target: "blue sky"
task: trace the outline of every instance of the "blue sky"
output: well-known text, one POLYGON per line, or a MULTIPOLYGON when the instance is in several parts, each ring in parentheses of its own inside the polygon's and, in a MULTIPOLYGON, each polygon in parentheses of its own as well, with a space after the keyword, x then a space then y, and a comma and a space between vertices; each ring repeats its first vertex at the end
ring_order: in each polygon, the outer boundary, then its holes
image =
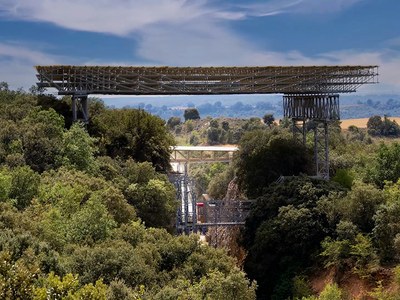
POLYGON ((34 64, 118 65, 225 66, 286 65, 324 65, 345 64, 379 65, 380 84, 362 87, 359 93, 400 93, 400 0, 199 0, 20 0, 0 0, 0 81, 8 81, 13 88, 21 87, 28 88, 36 82, 34 64))

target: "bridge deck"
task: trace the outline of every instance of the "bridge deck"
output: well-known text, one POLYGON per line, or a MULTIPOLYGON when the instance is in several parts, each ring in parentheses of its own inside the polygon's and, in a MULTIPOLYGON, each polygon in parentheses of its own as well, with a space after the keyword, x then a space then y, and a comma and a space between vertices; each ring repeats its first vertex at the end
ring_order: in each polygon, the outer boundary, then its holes
POLYGON ((376 83, 378 73, 377 66, 268 66, 246 67, 147 67, 131 66, 127 67, 117 66, 75 66, 56 65, 52 66, 36 66, 38 82, 38 88, 57 88, 59 95, 87 95, 91 94, 136 95, 205 95, 228 94, 278 94, 299 93, 303 94, 330 93, 342 93, 355 92, 357 88, 366 83, 376 83))
POLYGON ((238 151, 239 148, 236 146, 175 146, 171 147, 171 151, 172 149, 171 158, 171 163, 179 163, 202 162, 228 162, 232 160, 234 152, 238 151))

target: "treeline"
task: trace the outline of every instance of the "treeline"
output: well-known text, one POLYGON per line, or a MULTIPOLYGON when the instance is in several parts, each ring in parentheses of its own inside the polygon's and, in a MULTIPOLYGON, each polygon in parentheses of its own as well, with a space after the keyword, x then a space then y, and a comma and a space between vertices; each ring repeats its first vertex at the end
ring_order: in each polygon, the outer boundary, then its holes
POLYGON ((389 100, 383 101, 377 100, 375 101, 371 99, 368 99, 364 101, 359 101, 356 103, 363 105, 365 105, 369 107, 381 110, 393 110, 400 109, 400 101, 399 99, 395 99, 391 98, 389 100))
POLYGON ((395 137, 396 137, 400 136, 400 127, 394 119, 394 121, 390 120, 385 114, 383 120, 381 116, 376 115, 369 118, 367 125, 368 133, 373 136, 395 137))
POLYGON ((125 109, 121 110, 107 109, 99 99, 91 99, 90 106, 91 124, 87 127, 79 123, 72 124, 69 97, 58 100, 51 96, 8 90, 7 85, 1 85, 0 100, 0 299, 235 299, 255 299, 255 287, 235 265, 235 261, 223 251, 208 247, 200 242, 197 236, 184 236, 176 237, 172 235, 176 208, 175 190, 165 174, 169 167, 169 148, 175 140, 167 130, 164 121, 141 110, 125 109))
MULTIPOLYGON (((178 101, 174 100, 174 104, 160 105, 141 103, 129 106, 132 108, 142 109, 152 114, 157 115, 166 120, 172 117, 182 117, 185 108, 196 108, 202 116, 215 118, 221 116, 232 118, 239 118, 262 117, 266 112, 280 117, 284 114, 280 98, 254 102, 254 99, 233 102, 220 101, 201 103, 186 102, 186 100, 178 101)), ((365 97, 357 96, 347 96, 341 97, 341 116, 343 119, 358 118, 364 118, 376 115, 385 115, 395 116, 400 115, 400 99, 396 96, 378 96, 372 100, 365 97)))
MULTIPOLYGON (((258 102, 253 104, 249 104, 238 101, 230 105, 224 105, 220 100, 212 103, 207 102, 197 105, 190 102, 182 105, 188 108, 194 108, 198 110, 201 115, 212 117, 225 116, 233 118, 237 118, 260 117, 268 111, 280 115, 282 114, 282 108, 279 101, 279 104, 268 102, 258 102)), ((166 120, 172 117, 182 117, 185 109, 181 107, 173 107, 165 105, 159 106, 150 104, 141 103, 129 107, 133 108, 142 109, 152 114, 157 115, 166 120)))
POLYGON ((189 108, 184 110, 184 116, 183 120, 179 117, 171 117, 167 122, 167 127, 181 144, 189 144, 194 146, 208 144, 208 145, 229 144, 238 144, 244 133, 246 132, 264 128, 266 126, 270 126, 274 123, 274 118, 272 114, 265 114, 263 120, 257 117, 253 117, 248 119, 228 118, 212 118, 210 117, 202 118, 198 110, 194 108, 189 108))

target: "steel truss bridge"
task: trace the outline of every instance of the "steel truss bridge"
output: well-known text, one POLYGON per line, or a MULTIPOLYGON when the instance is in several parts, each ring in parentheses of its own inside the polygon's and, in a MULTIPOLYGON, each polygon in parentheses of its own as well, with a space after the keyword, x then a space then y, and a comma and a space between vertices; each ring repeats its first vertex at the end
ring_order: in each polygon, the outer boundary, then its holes
POLYGON ((265 67, 122 67, 100 66, 37 66, 38 88, 56 88, 60 95, 86 95, 90 94, 135 95, 183 95, 228 94, 284 94, 303 93, 311 94, 342 93, 355 92, 357 88, 363 84, 376 80, 377 66, 333 66, 265 67))
POLYGON ((251 201, 229 200, 217 200, 206 197, 199 202, 194 191, 195 182, 189 175, 189 165, 195 163, 203 163, 224 162, 229 163, 233 158, 234 153, 239 150, 237 146, 220 147, 222 146, 175 146, 171 148, 171 164, 175 172, 174 174, 170 174, 170 179, 175 185, 177 192, 177 199, 180 203, 176 217, 176 228, 178 232, 183 232, 187 233, 200 231, 204 232, 209 226, 238 226, 243 225, 248 214, 251 201))
POLYGON ((365 66, 276 66, 254 67, 140 67, 134 66, 124 67, 102 66, 70 66, 57 65, 53 66, 36 66, 39 88, 56 88, 59 95, 72 95, 72 102, 73 120, 78 120, 78 116, 82 116, 83 122, 89 122, 88 95, 94 94, 109 95, 209 95, 232 94, 283 94, 284 116, 292 119, 294 136, 304 143, 306 134, 305 125, 306 121, 311 120, 318 123, 314 130, 314 145, 316 172, 317 176, 329 179, 328 123, 340 119, 339 110, 339 94, 355 92, 361 85, 378 82, 378 67, 373 65, 365 66))

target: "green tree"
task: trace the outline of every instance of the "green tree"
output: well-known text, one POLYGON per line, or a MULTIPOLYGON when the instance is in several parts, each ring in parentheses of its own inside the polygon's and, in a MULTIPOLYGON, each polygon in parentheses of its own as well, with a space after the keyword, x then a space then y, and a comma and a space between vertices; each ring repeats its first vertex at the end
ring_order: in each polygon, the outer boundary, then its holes
POLYGON ((128 109, 117 110, 118 109, 106 110, 93 117, 91 131, 94 136, 99 138, 99 148, 103 153, 112 157, 120 157, 126 159, 130 157, 137 161, 142 162, 146 161, 150 162, 159 170, 168 170, 170 167, 169 163, 170 155, 170 146, 174 144, 174 139, 165 126, 165 122, 158 117, 153 116, 142 110, 128 109))
POLYGON ((229 166, 223 171, 218 173, 213 177, 208 185, 207 191, 211 198, 216 199, 223 199, 225 196, 227 192, 229 183, 234 179, 234 170, 233 166, 229 166))
POLYGON ((13 260, 10 252, 6 251, 0 251, 0 257, 1 261, 0 270, 0 299, 30 299, 33 291, 35 282, 40 270, 34 257, 32 251, 27 251, 20 259, 13 260))
POLYGON ((350 247, 350 254, 354 259, 354 267, 353 272, 360 276, 362 278, 367 278, 371 276, 371 274, 377 270, 379 265, 378 257, 374 248, 372 242, 370 238, 361 234, 358 234, 355 239, 355 243, 350 247))
POLYGON ((9 84, 7 82, 3 81, 1 82, 0 83, 0 91, 9 91, 9 84))
POLYGON ((68 235, 70 235, 70 241, 77 243, 86 243, 91 244, 105 239, 110 236, 111 230, 116 227, 116 223, 108 212, 106 206, 97 198, 93 198, 88 200, 80 210, 71 217, 68 235))
POLYGON ((110 284, 107 291, 107 299, 118 299, 131 300, 135 300, 140 299, 140 298, 144 293, 144 287, 142 284, 142 290, 136 291, 128 286, 123 280, 117 279, 118 280, 113 280, 110 284))
POLYGON ((381 190, 378 189, 371 185, 366 184, 361 182, 357 182, 353 185, 352 189, 342 201, 346 204, 341 206, 343 215, 360 229, 363 233, 370 233, 374 226, 374 221, 373 219, 376 212, 381 204, 384 203, 384 196, 381 190))
POLYGON ((291 124, 291 120, 289 118, 285 117, 284 118, 279 120, 279 126, 283 128, 290 128, 291 124))
POLYGON ((328 284, 321 293, 319 297, 317 298, 320 300, 342 300, 343 298, 343 293, 339 287, 335 284, 328 284))
POLYGON ((392 121, 385 115, 383 119, 379 116, 376 116, 370 117, 367 123, 367 127, 368 131, 369 134, 375 136, 390 136, 394 137, 399 135, 400 133, 400 128, 396 121, 392 121))
POLYGON ((242 138, 236 160, 236 169, 240 185, 246 192, 249 197, 255 197, 263 194, 263 190, 270 184, 275 181, 281 176, 292 176, 310 172, 312 165, 312 156, 310 151, 302 145, 293 140, 291 136, 285 135, 277 129, 265 131, 260 130, 248 133, 242 138))
POLYGON ((79 283, 78 276, 75 276, 70 273, 61 278, 53 273, 55 272, 51 272, 45 279, 43 283, 43 287, 35 288, 34 293, 34 297, 32 297, 36 300, 57 299, 62 299, 67 297, 67 296, 71 297, 74 292, 79 289, 79 283))
POLYGON ((33 170, 41 172, 53 168, 57 167, 57 161, 59 160, 62 146, 62 141, 64 126, 64 121, 63 117, 57 114, 52 108, 47 111, 33 111, 24 119, 21 127, 22 131, 22 145, 23 145, 25 161, 33 170))
POLYGON ((0 111, 0 118, 11 121, 16 122, 22 120, 34 110, 37 105, 37 100, 35 96, 25 93, 21 91, 13 91, 8 89, 8 87, 5 89, 0 89, 0 94, 1 104, 0 111))
MULTIPOLYGON (((251 283, 235 265, 235 261, 223 251, 212 248, 200 242, 197 235, 174 237, 164 229, 146 228, 137 217, 136 213, 150 226, 171 227, 176 211, 175 191, 165 175, 156 171, 157 164, 164 166, 161 159, 169 157, 170 135, 165 137, 166 127, 163 121, 142 112, 125 110, 120 114, 99 105, 94 107, 93 122, 88 127, 97 140, 92 139, 80 124, 69 125, 67 119, 65 128, 62 115, 69 113, 69 96, 57 103, 54 97, 2 90, 0 96, 0 163, 4 165, 0 170, 0 299, 104 299, 108 297, 134 299, 157 299, 156 295, 186 295, 213 299, 228 298, 254 299, 255 283, 251 283), (127 201, 128 197, 138 205, 136 209, 127 201), (94 158, 97 145, 102 156, 94 158), (127 141, 126 149, 117 147, 127 141), (145 161, 139 163, 141 150, 145 161)), ((220 173, 223 169, 220 164, 211 166, 209 173, 213 175, 220 173)))
POLYGON ((230 128, 229 122, 227 121, 222 121, 222 129, 225 129, 223 130, 228 131, 230 128))
POLYGON ((223 163, 217 162, 218 163, 206 164, 200 164, 194 165, 189 169, 191 178, 192 176, 196 182, 195 187, 196 194, 199 198, 203 194, 208 192, 211 182, 215 181, 216 186, 212 187, 213 191, 220 190, 218 186, 220 181, 216 178, 219 178, 227 167, 227 165, 223 163))
POLYGON ((263 116, 263 120, 264 124, 268 125, 270 128, 273 123, 274 123, 275 119, 273 115, 274 114, 266 114, 263 116))
POLYGON ((382 131, 383 122, 381 116, 379 116, 375 115, 375 116, 370 117, 367 123, 367 125, 368 133, 371 135, 381 135, 382 131))
POLYGON ((136 219, 136 212, 133 206, 129 204, 120 190, 114 187, 111 187, 97 191, 92 194, 90 199, 98 199, 96 200, 102 203, 106 206, 109 213, 118 224, 128 223, 136 219))
POLYGON ((263 123, 261 122, 260 118, 254 117, 253 117, 249 119, 242 125, 242 129, 245 131, 253 131, 259 129, 264 129, 263 123))
POLYGON ((11 154, 17 154, 17 153, 21 155, 23 152, 21 140, 21 128, 17 126, 17 124, 13 121, 0 118, 0 158, 2 162, 6 161, 7 156, 11 154), (17 142, 20 147, 16 148, 17 142))
POLYGON ((396 182, 400 177, 400 144, 396 142, 388 145, 382 143, 377 151, 376 156, 371 165, 368 169, 368 178, 379 187, 383 187, 385 181, 389 181, 396 182))
POLYGON ((39 237, 47 243, 53 249, 60 251, 68 242, 68 230, 69 220, 63 213, 60 209, 56 208, 52 208, 45 212, 42 216, 37 227, 40 231, 39 237))
POLYGON ((168 128, 173 129, 175 129, 175 127, 181 124, 181 118, 179 117, 172 117, 168 119, 167 124, 168 128))
POLYGON ((64 118, 65 122, 65 126, 66 128, 70 128, 73 123, 72 114, 72 103, 71 96, 65 96, 60 99, 52 95, 39 93, 36 97, 37 99, 37 105, 41 107, 42 108, 40 109, 47 110, 53 109, 54 110, 64 118))
POLYGON ((219 123, 217 119, 212 119, 210 122, 210 127, 215 128, 219 128, 219 123))
POLYGON ((74 123, 68 131, 63 134, 63 146, 62 150, 63 160, 63 165, 68 166, 75 168, 80 171, 95 172, 96 166, 94 155, 97 151, 97 149, 94 144, 96 139, 91 138, 84 128, 84 124, 80 123, 74 123))
POLYGON ((6 170, 2 170, 0 173, 0 202, 2 202, 8 200, 10 191, 11 190, 12 180, 11 174, 6 170))
POLYGON ((189 144, 195 146, 197 146, 200 142, 200 137, 197 131, 193 131, 190 136, 189 140, 189 144))
POLYGON ((340 184, 344 187, 350 189, 353 183, 354 177, 349 170, 342 169, 338 169, 335 174, 332 178, 332 180, 340 184))
POLYGON ((222 131, 220 128, 210 127, 207 131, 207 143, 210 145, 215 145, 220 143, 220 142, 222 131))
MULTIPOLYGON (((103 278, 104 282, 108 284, 117 279, 121 279, 128 283, 133 287, 144 285, 152 287, 158 284, 165 284, 158 275, 159 270, 157 267, 160 262, 160 256, 155 245, 151 243, 143 243, 134 247, 124 241, 118 240, 115 240, 96 245, 93 247, 75 247, 73 255, 69 258, 71 259, 67 266, 67 270, 75 270, 80 276, 83 283, 87 283, 92 282, 98 278, 103 278)), ((152 238, 151 234, 147 237, 152 238)))
POLYGON ((394 241, 396 235, 400 233, 400 205, 396 203, 390 203, 385 205, 381 206, 374 217, 375 225, 373 232, 374 242, 378 249, 378 253, 381 260, 381 262, 389 262, 394 260, 396 253, 395 254, 394 241))
POLYGON ((184 112, 184 116, 185 122, 189 120, 196 120, 200 119, 200 115, 197 109, 195 108, 186 108, 184 112))
POLYGON ((111 230, 119 223, 128 222, 135 218, 134 210, 127 202, 120 191, 103 179, 94 177, 79 171, 62 168, 55 172, 46 172, 42 177, 39 195, 39 204, 46 208, 39 226, 41 235, 46 241, 58 249, 62 248, 65 244, 70 242, 85 243, 93 243, 106 238, 110 235, 111 230))
POLYGON ((127 190, 126 193, 128 200, 137 210, 138 217, 140 217, 148 227, 163 227, 172 230, 173 222, 175 215, 177 206, 177 202, 175 199, 175 189, 171 184, 161 180, 155 179, 150 179, 147 184, 143 185, 135 183, 130 185, 127 190))
POLYGON ((61 278, 52 272, 41 282, 41 287, 35 287, 33 299, 36 300, 52 300, 61 299, 76 300, 80 299, 97 300, 105 300, 106 296, 107 286, 103 284, 102 280, 97 280, 94 286, 92 283, 79 287, 79 281, 78 276, 70 273, 61 278))
POLYGON ((399 136, 400 132, 400 128, 396 121, 391 121, 385 114, 384 118, 383 123, 382 133, 384 136, 395 137, 399 136))
POLYGON ((25 208, 30 205, 33 198, 38 194, 39 190, 40 176, 27 166, 22 167, 15 168, 11 173, 11 186, 9 192, 9 197, 15 200, 15 206, 19 209, 25 208))
POLYGON ((199 283, 190 286, 187 292, 188 299, 218 299, 223 300, 238 299, 249 300, 256 299, 256 286, 254 283, 250 283, 243 273, 238 273, 230 274, 227 276, 220 272, 216 271, 212 271, 202 278, 199 283))
POLYGON ((313 253, 318 252, 321 242, 325 237, 327 233, 334 232, 335 228, 327 222, 328 218, 318 205, 321 198, 334 191, 340 191, 340 187, 333 183, 320 180, 313 180, 309 178, 293 178, 287 179, 281 184, 272 184, 264 190, 264 195, 258 198, 253 206, 247 219, 244 231, 242 235, 244 246, 248 252, 245 263, 245 270, 250 279, 256 280, 258 284, 257 294, 259 298, 277 297, 275 299, 285 299, 291 296, 293 277, 313 263, 313 253))
POLYGON ((341 276, 345 271, 349 269, 350 263, 350 251, 351 241, 347 239, 342 239, 334 240, 330 237, 326 237, 321 244, 322 248, 322 252, 319 254, 323 257, 324 263, 324 267, 329 269, 330 268, 334 268, 335 274, 341 276))

